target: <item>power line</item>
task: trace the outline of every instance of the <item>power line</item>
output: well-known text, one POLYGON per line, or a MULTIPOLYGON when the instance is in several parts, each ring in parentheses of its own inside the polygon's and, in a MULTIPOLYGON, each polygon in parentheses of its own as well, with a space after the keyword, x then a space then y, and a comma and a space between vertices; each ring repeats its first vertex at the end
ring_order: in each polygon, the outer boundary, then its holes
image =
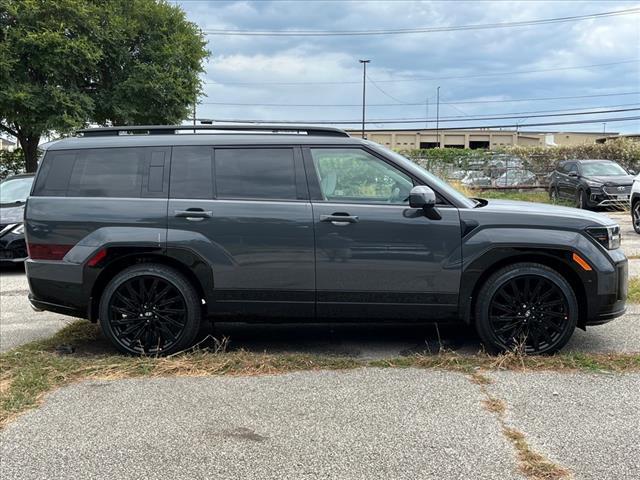
POLYGON ((393 100, 399 104, 406 104, 407 102, 402 101, 388 93, 379 86, 376 81, 372 80, 368 75, 367 78, 375 88, 387 97, 393 100))
MULTIPOLYGON (((523 74, 573 70, 578 69, 605 67, 624 64, 636 63, 640 62, 637 58, 615 62, 565 67, 558 67, 542 69, 484 73, 478 74, 462 75, 442 77, 415 77, 384 80, 376 80, 377 83, 395 83, 404 82, 427 81, 478 78, 483 77, 521 75, 523 74)), ((249 86, 253 85, 264 86, 286 86, 309 85, 339 85, 356 84, 360 86, 361 82, 355 81, 310 81, 288 82, 213 82, 204 81, 203 83, 213 85, 226 85, 249 86)))
MULTIPOLYGON (((640 108, 613 109, 607 110, 549 114, 527 115, 528 118, 542 118, 568 116, 589 115, 595 115, 607 113, 613 113, 639 111, 640 108)), ((323 120, 288 120, 284 121, 280 120, 259 120, 264 123, 300 124, 306 123, 319 124, 352 124, 361 123, 361 120, 334 120, 327 119, 323 120)), ((483 116, 475 117, 451 118, 453 117, 439 118, 440 122, 444 122, 448 123, 455 122, 480 121, 493 120, 520 119, 523 115, 497 116, 489 117, 483 116)), ((364 123, 415 123, 429 121, 436 121, 434 118, 429 119, 421 118, 386 118, 370 119, 364 123)), ((228 120, 235 122, 251 123, 257 120, 228 120)))
MULTIPOLYGON (((584 120, 553 122, 535 123, 524 125, 526 127, 562 125, 581 124, 596 124, 631 121, 640 120, 640 116, 634 116, 632 117, 623 117, 605 118, 594 120, 584 120)), ((195 120, 217 123, 226 124, 241 123, 248 124, 257 123, 255 124, 265 123, 273 123, 285 125, 290 124, 306 124, 310 125, 317 124, 337 124, 337 122, 320 122, 302 121, 304 122, 284 121, 246 120, 230 119, 207 119, 203 118, 195 120)), ((524 127, 520 124, 509 124, 505 125, 492 125, 470 126, 446 127, 441 127, 440 130, 456 130, 509 128, 524 127)), ((396 121, 387 123, 419 123, 416 121, 396 121)), ((386 122, 367 121, 366 124, 384 123, 386 122)), ((360 120, 350 123, 359 124, 360 120)), ((192 119, 186 119, 191 121, 192 119)))
POLYGON ((581 21, 592 19, 634 14, 640 11, 639 7, 629 9, 582 15, 520 21, 479 24, 402 29, 366 30, 279 30, 201 29, 207 35, 230 36, 261 36, 284 37, 288 36, 309 37, 354 36, 387 35, 432 33, 471 30, 479 30, 533 26, 581 21))
MULTIPOLYGON (((475 104, 498 103, 509 103, 538 101, 561 100, 606 97, 636 95, 640 95, 640 91, 628 92, 601 94, 570 96, 524 98, 514 99, 492 100, 441 102, 441 105, 456 105, 475 104)), ((199 102, 200 104, 209 105, 234 106, 249 106, 272 107, 360 107, 362 104, 292 104, 270 103, 254 103, 232 102, 199 102)), ((375 107, 424 106, 424 102, 418 103, 405 103, 367 104, 367 106, 375 107)))
MULTIPOLYGON (((462 118, 470 118, 480 120, 495 117, 508 115, 512 118, 532 117, 536 114, 547 114, 560 113, 569 115, 573 114, 577 115, 582 113, 583 110, 588 109, 610 109, 636 106, 640 105, 640 103, 624 103, 626 104, 605 105, 566 109, 541 110, 512 112, 502 112, 471 115, 458 109, 459 112, 463 114, 462 116, 459 115, 440 117, 443 120, 454 120, 462 118)), ((426 116, 423 121, 432 121, 435 119, 426 116)), ((599 113, 606 110, 596 110, 586 113, 599 113)), ((399 120, 395 118, 391 118, 387 120, 399 120)), ((541 116, 554 116, 552 115, 538 115, 541 116)), ((405 118, 401 120, 407 120, 405 118)))

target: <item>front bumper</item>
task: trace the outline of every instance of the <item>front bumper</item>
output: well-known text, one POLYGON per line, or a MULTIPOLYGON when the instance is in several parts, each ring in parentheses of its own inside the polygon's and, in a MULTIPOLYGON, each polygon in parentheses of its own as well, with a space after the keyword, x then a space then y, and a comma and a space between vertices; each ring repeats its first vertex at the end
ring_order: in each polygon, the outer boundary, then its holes
POLYGON ((628 207, 630 203, 630 193, 610 194, 603 191, 597 191, 591 193, 589 197, 589 202, 591 206, 598 207, 605 207, 609 206, 620 207, 628 207))
POLYGON ((588 299, 589 307, 589 314, 584 323, 585 326, 591 326, 604 324, 614 319, 623 315, 626 311, 626 300, 628 292, 628 262, 626 258, 622 258, 614 263, 613 271, 609 272, 598 272, 598 294, 588 299))
POLYGON ((0 237, 0 263, 20 263, 25 261, 28 256, 24 234, 16 234, 12 232, 8 232, 0 237))

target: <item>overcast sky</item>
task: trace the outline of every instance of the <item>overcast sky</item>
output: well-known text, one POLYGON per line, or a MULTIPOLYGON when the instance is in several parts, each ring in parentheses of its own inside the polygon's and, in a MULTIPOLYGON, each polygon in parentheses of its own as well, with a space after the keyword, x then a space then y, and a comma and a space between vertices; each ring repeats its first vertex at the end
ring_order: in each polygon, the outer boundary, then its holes
MULTIPOLYGON (((440 127, 520 124, 523 131, 532 123, 640 115, 633 111, 566 117, 529 117, 569 109, 598 110, 640 108, 640 13, 636 14, 538 26, 416 34, 365 36, 284 37, 207 35, 212 56, 206 66, 205 94, 198 108, 198 118, 261 120, 359 120, 361 116, 362 68, 358 59, 369 59, 367 94, 367 118, 380 122, 367 128, 393 126, 383 119, 423 119, 427 116, 436 117, 436 89, 440 85, 440 127), (466 123, 459 120, 469 116, 515 113, 519 118, 466 123), (494 102, 498 100, 632 93, 627 95, 536 101, 494 102), (514 75, 513 71, 548 70, 514 75), (306 105, 287 107, 263 104, 306 105), (455 103, 487 101, 494 103, 455 103), (219 105, 232 103, 253 105, 219 105)), ((368 2, 308 1, 237 1, 175 0, 184 8, 189 18, 204 30, 371 30, 421 28, 510 22, 582 15, 640 7, 640 2, 608 1, 500 1, 448 2, 372 1, 368 2)), ((533 130, 603 131, 601 122, 591 125, 528 127, 533 130)), ((640 132, 640 120, 606 124, 606 131, 640 132)), ((398 128, 425 127, 424 122, 393 125, 398 128)))

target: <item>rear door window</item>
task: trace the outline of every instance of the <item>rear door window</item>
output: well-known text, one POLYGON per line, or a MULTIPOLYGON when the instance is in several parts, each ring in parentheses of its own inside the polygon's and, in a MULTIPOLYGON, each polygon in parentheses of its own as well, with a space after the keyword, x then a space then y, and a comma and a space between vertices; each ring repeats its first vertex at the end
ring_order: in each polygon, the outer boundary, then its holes
POLYGON ((213 148, 210 146, 184 146, 173 148, 172 158, 171 181, 170 194, 171 198, 190 199, 212 199, 214 195, 213 172, 212 157, 213 159, 213 148))
POLYGON ((293 148, 216 148, 214 155, 214 166, 215 192, 218 199, 259 199, 294 200, 298 198, 294 152, 293 148))

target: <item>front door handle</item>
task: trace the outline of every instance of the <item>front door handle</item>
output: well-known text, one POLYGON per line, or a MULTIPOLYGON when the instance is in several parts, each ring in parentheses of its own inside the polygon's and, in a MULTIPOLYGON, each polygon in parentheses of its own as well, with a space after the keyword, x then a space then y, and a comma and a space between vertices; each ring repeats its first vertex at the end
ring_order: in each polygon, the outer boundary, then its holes
POLYGON ((204 219, 212 217, 212 211, 205 211, 199 208, 192 208, 194 209, 180 210, 174 210, 174 217, 185 218, 190 221, 201 221, 204 219))
POLYGON ((320 215, 320 222, 329 222, 335 225, 345 225, 359 222, 358 216, 352 216, 348 214, 344 213, 335 213, 330 215, 320 215))

